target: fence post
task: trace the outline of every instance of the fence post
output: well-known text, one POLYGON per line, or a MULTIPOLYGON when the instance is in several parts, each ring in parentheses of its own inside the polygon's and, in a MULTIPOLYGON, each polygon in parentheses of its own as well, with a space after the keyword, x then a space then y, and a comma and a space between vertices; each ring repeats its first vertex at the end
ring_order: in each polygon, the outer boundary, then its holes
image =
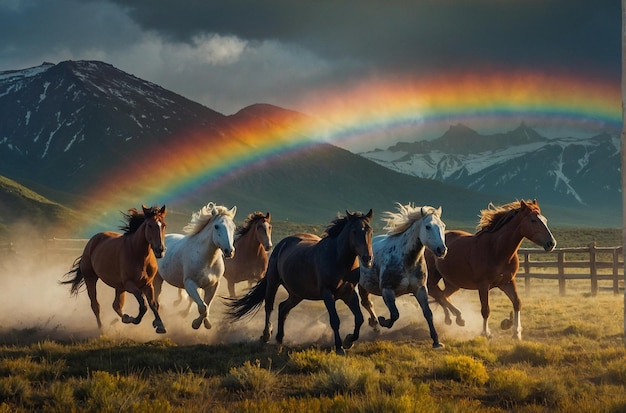
POLYGON ((565 296, 566 292, 566 284, 564 260, 564 252, 559 250, 557 255, 558 263, 558 272, 559 294, 561 296, 565 296))
POLYGON ((619 292, 619 277, 618 273, 619 257, 618 248, 614 248, 616 249, 613 249, 613 290, 614 294, 618 294, 619 292))
POLYGON ((596 246, 596 242, 594 241, 589 244, 590 268, 591 288, 591 292, 592 296, 597 295, 598 287, 597 271, 596 260, 596 252, 595 250, 596 246))

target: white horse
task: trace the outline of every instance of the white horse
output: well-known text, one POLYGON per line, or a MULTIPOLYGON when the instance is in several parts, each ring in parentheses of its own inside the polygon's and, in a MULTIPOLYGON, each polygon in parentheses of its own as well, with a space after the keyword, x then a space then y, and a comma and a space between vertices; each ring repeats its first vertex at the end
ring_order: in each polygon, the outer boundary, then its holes
POLYGON ((218 206, 211 202, 192 215, 191 221, 182 229, 187 235, 175 234, 166 234, 165 243, 168 249, 168 254, 158 261, 158 271, 154 281, 155 296, 158 301, 164 279, 174 287, 183 288, 198 306, 199 317, 193 320, 192 327, 197 330, 203 322, 206 329, 211 328, 208 315, 210 305, 219 285, 219 281, 225 271, 224 258, 232 258, 235 252, 234 243, 234 233, 236 226, 233 220, 236 213, 236 206, 229 210, 223 206, 218 206), (204 297, 200 298, 199 289, 203 289, 204 297))
POLYGON ((424 256, 425 247, 429 248, 437 257, 443 257, 447 252, 444 233, 445 225, 441 219, 442 209, 429 206, 416 207, 411 204, 404 205, 397 203, 398 213, 384 212, 383 219, 386 223, 387 234, 377 236, 373 238, 372 246, 374 257, 373 267, 360 266, 360 279, 358 287, 361 303, 370 314, 369 325, 375 328, 379 325, 389 328, 399 319, 399 312, 395 303, 396 296, 410 293, 415 296, 428 323, 434 349, 443 347, 434 326, 432 312, 428 304, 427 277, 427 268, 424 256), (382 296, 390 312, 390 320, 381 316, 376 318, 369 296, 371 294, 382 296))

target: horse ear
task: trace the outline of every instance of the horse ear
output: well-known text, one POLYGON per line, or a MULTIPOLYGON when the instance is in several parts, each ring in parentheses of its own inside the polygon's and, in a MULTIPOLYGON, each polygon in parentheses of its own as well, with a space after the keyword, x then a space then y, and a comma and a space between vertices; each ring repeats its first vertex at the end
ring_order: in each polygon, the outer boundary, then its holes
POLYGON ((367 217, 370 221, 372 219, 373 215, 373 211, 371 208, 366 216, 366 219, 367 217))
POLYGON ((271 215, 269 211, 266 214, 265 219, 266 217, 267 222, 270 222, 271 218, 271 215))
POLYGON ((521 200, 520 203, 521 208, 523 209, 527 207, 528 206, 524 200, 521 200))
POLYGON ((166 205, 163 205, 158 213, 164 217, 166 216, 166 205))
POLYGON ((353 213, 347 209, 346 208, 346 213, 348 217, 351 217, 355 214, 353 213))
POLYGON ((438 216, 441 216, 442 214, 442 208, 440 205, 439 207, 436 211, 438 216))
POLYGON ((234 217, 237 211, 237 207, 236 206, 232 206, 234 207, 228 212, 234 217))
POLYGON ((145 216, 150 210, 150 208, 149 208, 144 204, 142 204, 142 209, 145 216))

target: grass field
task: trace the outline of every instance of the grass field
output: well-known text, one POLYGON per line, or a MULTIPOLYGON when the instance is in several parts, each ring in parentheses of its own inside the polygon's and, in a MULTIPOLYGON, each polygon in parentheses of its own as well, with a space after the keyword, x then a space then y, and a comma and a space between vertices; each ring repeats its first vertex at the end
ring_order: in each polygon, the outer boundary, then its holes
MULTIPOLYGON (((262 312, 247 322, 225 322, 223 299, 217 298, 211 309, 212 330, 192 330, 191 316, 182 316, 172 303, 176 295, 173 287, 164 290, 162 315, 169 333, 157 336, 152 329, 150 311, 140 326, 120 324, 110 306, 114 295, 108 287, 98 286, 105 330, 100 335, 85 292, 74 298, 58 282, 71 265, 71 259, 43 262, 23 256, 0 263, 3 288, 0 294, 0 412, 83 412, 176 412, 199 411, 232 412, 507 412, 621 412, 626 410, 626 348, 624 344, 624 296, 602 288, 597 296, 590 296, 588 281, 570 281, 566 297, 560 297, 556 280, 533 280, 530 293, 521 288, 523 341, 513 341, 510 331, 500 330, 500 321, 508 315, 512 305, 500 290, 490 292, 492 339, 480 337, 482 322, 477 292, 461 290, 451 298, 464 312, 466 327, 445 326, 441 307, 431 305, 444 350, 433 350, 425 321, 414 298, 406 296, 399 298, 400 319, 392 329, 376 332, 364 324, 361 338, 344 358, 332 353, 332 336, 325 307, 320 302, 303 302, 291 312, 286 324, 285 346, 259 343, 263 316, 262 312)), ((587 245, 591 236, 599 245, 611 246, 620 244, 621 231, 553 230, 561 246, 587 245)), ((343 303, 338 303, 343 337, 354 328, 351 315, 343 303)), ((374 297, 376 312, 387 313, 380 297, 374 297)), ((136 304, 129 298, 125 308, 130 313, 136 312, 136 304)), ((218 294, 227 295, 223 284, 218 294)))

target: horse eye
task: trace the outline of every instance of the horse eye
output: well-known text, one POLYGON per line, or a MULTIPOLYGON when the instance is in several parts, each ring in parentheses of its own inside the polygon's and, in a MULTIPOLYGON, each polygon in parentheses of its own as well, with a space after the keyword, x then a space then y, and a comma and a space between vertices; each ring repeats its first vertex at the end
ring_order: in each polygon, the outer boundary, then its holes
POLYGON ((216 225, 218 224, 214 225, 214 229, 217 230, 219 229, 218 225, 216 225))
POLYGON ((427 225, 425 226, 426 230, 431 230, 432 228, 432 226, 431 225, 427 225))

